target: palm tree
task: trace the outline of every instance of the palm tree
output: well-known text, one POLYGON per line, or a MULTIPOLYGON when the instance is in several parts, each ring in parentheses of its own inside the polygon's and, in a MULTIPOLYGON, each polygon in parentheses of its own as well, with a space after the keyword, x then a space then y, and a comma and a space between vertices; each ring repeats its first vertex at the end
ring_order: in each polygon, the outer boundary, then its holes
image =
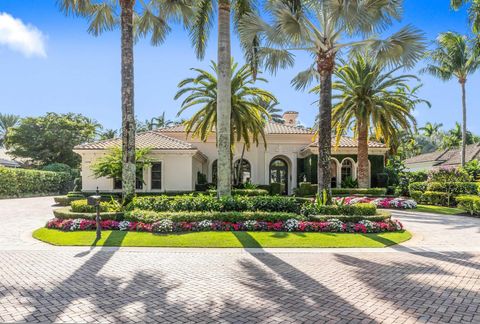
POLYGON ((465 152, 467 132, 467 116, 466 93, 466 86, 467 78, 478 70, 480 66, 480 56, 477 49, 473 47, 467 37, 453 32, 447 32, 439 35, 436 41, 437 48, 429 52, 428 55, 430 62, 422 71, 430 74, 444 81, 448 81, 456 77, 461 86, 462 92, 462 134, 461 165, 465 166, 466 152, 465 152))
POLYGON ((152 129, 156 129, 168 127, 173 125, 174 122, 166 118, 165 113, 164 111, 162 114, 157 117, 152 118, 150 122, 152 126, 152 129))
POLYGON ((441 128, 444 125, 441 123, 435 123, 427 122, 424 127, 421 127, 420 130, 422 130, 424 135, 430 138, 439 133, 441 128))
POLYGON ((411 27, 406 27, 384 40, 369 36, 391 25, 394 19, 400 19, 401 1, 395 0, 376 1, 370 0, 344 1, 330 0, 322 1, 269 1, 268 11, 274 19, 270 25, 260 17, 251 14, 244 18, 240 27, 240 32, 243 42, 250 43, 256 38, 260 38, 267 46, 257 48, 260 61, 266 68, 273 72, 280 68, 292 66, 294 62, 293 52, 298 50, 311 54, 313 61, 308 69, 298 74, 291 82, 296 89, 304 89, 315 79, 320 85, 318 145, 319 149, 318 166, 318 190, 321 195, 325 190, 330 197, 330 189, 331 179, 330 171, 331 141, 332 77, 339 52, 368 46, 373 56, 382 61, 411 66, 421 57, 425 47, 422 34, 411 27), (363 35, 366 39, 348 41, 352 35, 363 35))
POLYGON ((480 0, 451 0, 451 7, 455 10, 459 10, 460 8, 470 2, 470 6, 468 10, 469 19, 471 24, 472 24, 472 28, 473 32, 477 34, 480 33, 480 0))
MULTIPOLYGON (((232 165, 233 150, 236 142, 243 142, 242 156, 238 165, 243 167, 243 151, 250 149, 252 143, 258 146, 261 138, 266 147, 265 131, 265 123, 270 117, 266 109, 257 102, 270 100, 276 101, 275 97, 270 92, 253 86, 256 81, 267 82, 262 78, 255 78, 248 64, 238 68, 238 64, 232 62, 231 69, 231 80, 232 88, 230 96, 232 110, 229 118, 230 126, 229 159, 228 163, 232 165)), ((185 122, 186 132, 194 137, 199 137, 202 141, 206 141, 209 135, 217 129, 219 120, 217 107, 218 99, 217 87, 219 68, 213 61, 211 67, 214 73, 198 69, 191 69, 197 73, 196 77, 183 80, 177 85, 180 89, 175 96, 176 100, 184 95, 188 96, 182 101, 182 107, 178 114, 179 115, 189 108, 199 106, 198 110, 190 119, 185 122)), ((219 160, 217 160, 217 168, 219 168, 219 160)), ((218 175, 217 181, 220 182, 218 175)), ((217 132, 217 140, 219 135, 217 132)))
POLYGON ((259 105, 266 109, 269 114, 272 121, 278 123, 284 123, 284 120, 281 114, 279 114, 283 111, 279 108, 276 107, 280 104, 276 101, 272 100, 266 100, 259 98, 255 99, 255 101, 257 105, 259 105))
MULTIPOLYGON (((388 145, 395 140, 399 130, 405 130, 411 133, 416 125, 415 119, 411 113, 416 104, 421 102, 410 89, 407 83, 418 79, 412 75, 396 75, 401 67, 387 69, 384 65, 373 59, 367 53, 362 55, 356 55, 354 59, 340 67, 336 70, 335 75, 338 80, 332 84, 336 93, 333 96, 334 104, 332 114, 332 125, 336 131, 336 139, 338 144, 342 135, 348 128, 352 127, 358 142, 358 151, 357 155, 358 167, 358 183, 360 188, 366 188, 370 187, 368 155, 368 144, 370 128, 377 140, 382 140, 388 145)), ((313 91, 319 91, 318 85, 313 91)))
POLYGON ((135 0, 59 0, 60 10, 68 15, 72 14, 87 18, 90 24, 88 31, 95 36, 118 27, 121 29, 121 82, 122 128, 122 149, 123 155, 122 176, 123 199, 125 204, 131 201, 135 193, 135 176, 136 172, 135 153, 135 139, 136 127, 134 109, 134 55, 133 48, 136 37, 144 37, 151 33, 151 45, 158 45, 162 43, 170 30, 169 24, 171 20, 177 21, 182 19, 186 25, 192 12, 187 0, 153 0, 147 3, 140 1, 141 11, 136 13, 137 6, 135 0))
POLYGON ((6 114, 0 113, 0 147, 4 146, 5 139, 7 138, 8 134, 10 128, 14 127, 19 123, 20 119, 20 117, 16 115, 10 114, 6 114))
POLYGON ((114 139, 115 138, 118 136, 118 130, 112 129, 104 129, 99 135, 99 139, 102 140, 114 139))
MULTIPOLYGON (((231 102, 232 85, 231 84, 231 48, 230 17, 233 8, 233 18, 234 28, 237 29, 240 21, 247 14, 253 13, 255 0, 216 0, 217 7, 214 0, 197 1, 196 15, 192 24, 191 37, 198 57, 203 59, 210 32, 215 11, 217 11, 218 23, 218 47, 217 56, 218 76, 217 91, 218 95, 217 104, 218 115, 217 130, 218 164, 218 197, 231 196, 230 136, 231 132, 230 128, 231 102)), ((254 46, 257 42, 256 37, 254 40, 248 44, 244 43, 244 48, 247 59, 251 64, 255 77, 256 69, 255 50, 254 46)))

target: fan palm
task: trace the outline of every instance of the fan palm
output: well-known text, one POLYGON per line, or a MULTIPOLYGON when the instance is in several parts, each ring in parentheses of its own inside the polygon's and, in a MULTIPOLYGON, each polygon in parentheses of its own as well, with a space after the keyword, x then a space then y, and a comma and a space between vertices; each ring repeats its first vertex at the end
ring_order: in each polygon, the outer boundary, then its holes
POLYGON ((472 28, 473 32, 477 34, 480 33, 480 0, 451 0, 451 7, 456 10, 458 10, 463 6, 469 3, 470 3, 470 6, 468 10, 469 19, 471 24, 472 24, 472 28))
POLYGON ((7 139, 8 133, 10 128, 14 127, 19 123, 20 119, 20 117, 16 115, 10 114, 6 114, 0 113, 0 147, 3 147, 6 137, 7 139))
POLYGON ((466 152, 465 151, 467 136, 467 116, 466 93, 466 86, 467 78, 474 73, 480 68, 480 56, 478 52, 470 42, 467 37, 453 32, 447 32, 439 35, 436 41, 437 48, 427 54, 430 62, 422 71, 430 74, 444 81, 448 81, 455 78, 460 84, 462 91, 462 125, 461 166, 465 165, 466 152))
MULTIPOLYGON (((271 92, 252 86, 255 82, 253 73, 247 64, 239 68, 235 62, 231 66, 232 83, 231 98, 231 114, 229 120, 230 124, 229 165, 231 163, 235 142, 244 142, 244 149, 249 149, 252 144, 258 145, 261 138, 265 146, 265 123, 269 116, 268 111, 257 102, 270 100, 277 101, 271 92)), ((187 133, 206 141, 208 137, 218 126, 218 112, 217 107, 218 97, 217 88, 219 67, 212 61, 212 73, 199 69, 191 69, 199 74, 195 77, 183 80, 178 85, 180 89, 174 99, 187 95, 182 103, 182 107, 178 114, 179 115, 191 107, 199 107, 195 114, 185 123, 187 133)), ((267 82, 261 78, 256 78, 256 81, 267 82)), ((217 131, 217 140, 219 135, 217 131)))
MULTIPOLYGON (((231 37, 230 28, 231 22, 230 17, 233 12, 233 18, 234 28, 237 29, 239 23, 244 15, 255 12, 255 0, 200 0, 196 2, 196 15, 192 23, 191 34, 192 41, 198 57, 203 59, 211 28, 213 24, 213 16, 217 11, 218 21, 218 47, 217 56, 218 76, 217 91, 218 95, 217 104, 218 115, 217 132, 218 160, 218 197, 231 195, 231 184, 230 145, 231 141, 230 136, 231 132, 230 128, 231 102, 232 85, 231 84, 231 37)), ((250 44, 244 46, 246 57, 253 67, 254 77, 256 69, 255 51, 256 37, 250 44)))
POLYGON ((135 193, 135 137, 136 127, 134 111, 134 54, 133 50, 135 38, 151 35, 151 44, 156 45, 162 43, 170 30, 169 22, 182 20, 186 25, 192 12, 187 0, 152 0, 147 3, 141 1, 140 12, 135 11, 138 7, 135 0, 58 0, 61 11, 68 15, 73 14, 86 18, 89 22, 88 31, 95 36, 118 27, 121 29, 121 87, 122 119, 122 144, 123 160, 122 183, 124 203, 128 203, 133 197, 135 193))
MULTIPOLYGON (((336 139, 337 143, 348 128, 352 127, 358 142, 358 151, 357 155, 358 167, 357 175, 359 187, 366 188, 370 186, 368 156, 368 142, 370 129, 377 140, 385 141, 387 145, 396 140, 399 130, 412 131, 417 124, 412 114, 413 109, 417 103, 422 102, 406 84, 418 78, 412 75, 395 75, 401 67, 390 69, 367 55, 357 55, 349 64, 345 63, 335 71, 335 75, 338 80, 332 84, 335 91, 333 96, 334 104, 332 114, 332 125, 336 131, 336 139)), ((313 91, 318 91, 320 87, 316 87, 313 91)))
POLYGON ((337 56, 343 51, 367 46, 371 48, 371 54, 379 60, 411 66, 421 57, 425 47, 422 34, 411 27, 405 27, 385 40, 369 36, 390 26, 394 19, 400 19, 401 1, 395 0, 378 1, 374 0, 326 0, 322 1, 270 1, 267 8, 273 19, 270 25, 260 17, 251 14, 244 18, 240 26, 240 32, 243 42, 251 43, 256 36, 267 46, 257 48, 260 63, 272 72, 294 64, 294 51, 303 51, 311 54, 313 61, 308 69, 300 73, 291 82, 298 89, 304 89, 315 79, 320 85, 319 113, 320 117, 318 125, 319 129, 318 144, 319 149, 318 168, 318 188, 320 194, 325 191, 330 195, 331 176, 330 171, 331 139, 332 77, 337 56), (348 41, 352 35, 361 35, 362 39, 348 41))

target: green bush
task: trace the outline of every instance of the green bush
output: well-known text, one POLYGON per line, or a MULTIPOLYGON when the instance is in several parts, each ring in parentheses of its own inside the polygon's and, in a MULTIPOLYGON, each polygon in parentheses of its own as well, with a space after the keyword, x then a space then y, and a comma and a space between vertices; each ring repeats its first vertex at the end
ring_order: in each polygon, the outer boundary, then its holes
POLYGON ((317 193, 318 187, 318 185, 314 185, 309 182, 301 182, 298 188, 295 188, 294 192, 296 196, 300 197, 313 196, 317 193))
POLYGON ((459 207, 465 210, 472 215, 480 215, 480 196, 472 195, 463 195, 456 197, 456 200, 459 207))
POLYGON ((423 192, 427 191, 428 182, 414 182, 409 184, 408 188, 411 194, 412 191, 419 191, 423 193, 423 192))
POLYGON ((382 212, 372 216, 360 216, 338 215, 313 215, 308 217, 309 220, 314 221, 327 221, 333 219, 337 219, 343 222, 350 222, 355 223, 359 222, 363 220, 368 220, 374 222, 379 222, 388 220, 391 218, 391 214, 387 212, 382 212))
MULTIPOLYGON (((87 219, 94 220, 96 216, 96 213, 89 213, 73 212, 70 207, 65 207, 61 208, 55 209, 53 211, 54 216, 59 219, 87 219)), ((121 212, 101 212, 101 218, 105 220, 115 220, 120 221, 124 219, 124 214, 121 212)))
POLYGON ((140 210, 134 210, 126 213, 124 218, 125 220, 142 222, 147 223, 153 223, 163 219, 169 219, 175 222, 189 222, 207 220, 213 220, 230 222, 234 222, 250 220, 266 221, 270 222, 283 221, 290 219, 304 220, 305 218, 300 215, 292 213, 276 212, 249 212, 251 211, 238 212, 234 211, 230 212, 205 211, 201 212, 159 212, 140 210))
POLYGON ((18 169, 0 167, 0 197, 21 197, 41 195, 48 195, 65 193, 67 192, 71 182, 71 178, 70 174, 61 172, 40 171, 36 170, 18 169))
MULTIPOLYGON (((83 200, 78 200, 72 201, 70 205, 71 207, 72 212, 81 213, 95 213, 96 211, 95 206, 89 205, 86 199, 81 199, 83 200)), ((107 202, 101 202, 100 205, 100 212, 108 212, 109 210, 109 203, 107 202)))
MULTIPOLYGON (((265 196, 269 194, 269 191, 264 189, 232 189, 232 195, 237 196, 265 196)), ((208 193, 212 195, 216 196, 217 191, 213 189, 212 190, 208 190, 208 193)))
POLYGON ((428 182, 443 182, 441 183, 450 182, 471 182, 472 178, 465 169, 452 167, 450 168, 442 168, 431 170, 428 174, 428 182))
POLYGON ((425 203, 430 205, 445 206, 449 206, 453 203, 451 201, 449 202, 450 198, 449 194, 444 192, 427 191, 423 193, 421 200, 425 203))
POLYGON ((285 184, 277 183, 271 183, 270 186, 270 194, 273 195, 278 195, 283 194, 283 193, 285 190, 285 184))
POLYGON ((54 200, 57 205, 64 206, 70 206, 71 202, 84 199, 85 198, 82 194, 82 196, 75 197, 65 196, 60 196, 54 197, 54 200))
POLYGON ((451 194, 452 196, 461 195, 477 195, 479 191, 479 184, 474 182, 430 182, 427 187, 427 191, 431 191, 444 192, 451 194))
POLYGON ((415 172, 402 172, 399 174, 397 187, 395 191, 395 195, 398 196, 410 196, 410 193, 409 188, 410 184, 418 182, 423 182, 427 181, 428 177, 428 174, 424 171, 417 171, 415 172))
POLYGON ((363 195, 378 196, 382 196, 386 195, 387 189, 385 188, 332 188, 332 194, 335 195, 363 195))
POLYGON ((318 215, 334 215, 357 216, 371 216, 376 215, 377 211, 375 205, 371 204, 367 204, 361 203, 353 205, 320 205, 313 203, 305 203, 301 209, 301 214, 305 216, 318 215))
POLYGON ((424 202, 423 201, 423 192, 421 191, 414 191, 410 190, 410 197, 416 201, 418 203, 424 202))
POLYGON ((180 196, 172 197, 164 196, 138 197, 134 198, 130 208, 135 209, 147 210, 159 212, 174 212, 213 211, 259 211, 280 212, 299 213, 299 205, 295 198, 279 196, 252 196, 254 197, 239 196, 227 197, 219 199, 213 196, 202 195, 196 196, 180 196))

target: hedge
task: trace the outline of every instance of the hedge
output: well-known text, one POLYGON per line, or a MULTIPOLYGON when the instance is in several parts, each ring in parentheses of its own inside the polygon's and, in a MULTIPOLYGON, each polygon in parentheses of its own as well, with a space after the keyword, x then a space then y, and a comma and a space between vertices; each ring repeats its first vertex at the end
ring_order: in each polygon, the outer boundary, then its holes
POLYGON ((64 206, 70 206, 71 202, 78 200, 81 200, 86 198, 83 196, 72 197, 66 196, 56 196, 58 197, 54 197, 54 200, 57 205, 64 206))
POLYGON ((387 212, 382 212, 372 216, 360 216, 338 215, 313 215, 308 217, 309 220, 314 221, 327 221, 333 219, 337 219, 343 222, 346 222, 357 223, 363 220, 366 220, 374 222, 379 222, 389 220, 391 219, 391 214, 387 212))
POLYGON ((480 187, 479 183, 473 182, 416 182, 409 185, 410 196, 417 201, 423 203, 444 206, 456 206, 456 197, 460 195, 477 195, 480 191, 480 187))
POLYGON ((451 196, 448 193, 442 192, 427 191, 422 194, 420 201, 427 204, 431 205, 444 206, 452 206, 454 202, 451 200, 451 196))
POLYGON ((480 196, 470 195, 463 195, 456 197, 456 200, 459 207, 465 210, 472 215, 480 215, 480 196))
MULTIPOLYGON (((360 195, 381 196, 385 196, 387 192, 387 188, 332 188, 332 195, 360 195)), ((308 182, 301 182, 298 188, 295 189, 295 195, 300 197, 311 196, 315 196, 317 193, 318 187, 316 184, 312 184, 308 182)))
POLYGON ((248 211, 242 212, 218 212, 214 211, 208 212, 159 212, 140 210, 134 210, 126 213, 125 214, 124 220, 147 223, 150 224, 163 219, 169 219, 174 222, 192 222, 206 220, 231 222, 235 222, 251 220, 264 221, 268 222, 285 221, 289 219, 305 220, 305 217, 294 213, 274 212, 252 212, 248 211))
POLYGON ((411 195, 412 190, 413 191, 418 191, 423 193, 423 192, 427 191, 428 182, 413 182, 411 183, 410 183, 408 187, 411 195))
POLYGON ((318 215, 335 215, 358 216, 372 216, 377 214, 376 206, 372 204, 368 204, 362 203, 351 205, 318 205, 314 203, 305 203, 301 209, 301 214, 305 216, 318 215))
MULTIPOLYGON (((71 208, 72 212, 85 213, 94 213, 96 212, 96 208, 92 205, 88 205, 88 203, 86 199, 81 199, 83 200, 76 200, 71 202, 71 208)), ((107 212, 111 211, 108 202, 101 202, 100 205, 100 212, 107 212)))
POLYGON ((129 208, 154 211, 159 212, 176 212, 185 211, 189 212, 196 211, 262 211, 277 212, 298 213, 300 209, 300 205, 295 198, 279 196, 259 196, 249 197, 239 196, 227 197, 218 199, 214 196, 200 195, 196 196, 184 196, 170 197, 166 196, 146 197, 135 197, 129 208))
MULTIPOLYGON (((232 189, 232 195, 237 196, 235 195, 242 196, 264 196, 269 195, 269 191, 264 189, 232 189)), ((215 189, 211 189, 213 190, 208 190, 208 193, 212 195, 216 196, 217 192, 215 189)))
POLYGON ((44 195, 48 195, 64 193, 68 191, 72 181, 70 174, 61 172, 56 172, 10 168, 0 167, 0 197, 4 198, 17 197, 22 197, 44 195))
MULTIPOLYGON (((53 209, 53 213, 55 218, 62 219, 95 219, 97 213, 89 213, 73 212, 70 207, 65 207, 61 208, 53 209)), ((101 218, 107 220, 107 219, 121 221, 124 217, 124 213, 118 212, 101 212, 101 218)))

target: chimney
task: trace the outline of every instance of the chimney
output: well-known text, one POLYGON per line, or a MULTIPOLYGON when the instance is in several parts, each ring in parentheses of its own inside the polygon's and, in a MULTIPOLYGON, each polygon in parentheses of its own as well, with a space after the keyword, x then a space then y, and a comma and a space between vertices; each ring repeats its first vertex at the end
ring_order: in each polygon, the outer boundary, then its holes
POLYGON ((294 111, 286 111, 283 115, 283 117, 285 124, 291 126, 297 126, 297 124, 298 112, 294 111))

